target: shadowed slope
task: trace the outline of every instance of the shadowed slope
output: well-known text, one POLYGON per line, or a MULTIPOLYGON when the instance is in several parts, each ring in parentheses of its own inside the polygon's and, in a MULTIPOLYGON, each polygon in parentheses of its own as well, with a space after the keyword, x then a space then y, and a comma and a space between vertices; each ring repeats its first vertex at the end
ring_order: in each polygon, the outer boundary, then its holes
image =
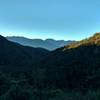
POLYGON ((29 66, 32 66, 32 64, 38 61, 43 58, 43 57, 49 53, 50 52, 46 50, 41 48, 35 48, 19 45, 21 44, 14 43, 9 41, 2 36, 0 36, 0 67, 1 65, 4 66, 11 66, 15 67, 16 66, 20 66, 19 69, 19 71, 21 67, 24 71, 25 67, 28 67, 26 68, 27 70, 29 66))
POLYGON ((48 85, 54 84, 58 87, 66 87, 70 88, 75 87, 73 88, 82 87, 91 87, 92 84, 92 87, 100 87, 100 83, 98 81, 97 77, 99 77, 100 75, 98 74, 97 74, 100 69, 100 33, 98 33, 94 35, 94 36, 76 43, 71 44, 71 45, 60 48, 50 53, 48 57, 41 61, 41 64, 43 68, 47 68, 47 76, 49 77, 48 80, 50 84, 48 85), (94 80, 96 81, 93 81, 94 80))

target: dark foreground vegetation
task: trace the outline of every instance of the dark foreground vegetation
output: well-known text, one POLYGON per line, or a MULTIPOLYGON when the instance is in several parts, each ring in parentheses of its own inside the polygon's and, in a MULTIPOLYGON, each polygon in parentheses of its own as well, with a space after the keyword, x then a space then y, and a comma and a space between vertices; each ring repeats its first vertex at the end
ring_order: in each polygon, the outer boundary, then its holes
MULTIPOLYGON (((63 88, 48 87, 50 86, 45 87, 44 79, 43 79, 44 77, 40 75, 41 76, 38 76, 30 74, 29 75, 24 73, 22 75, 22 72, 19 76, 15 75, 17 76, 7 75, 7 76, 2 73, 0 73, 0 100, 100 100, 100 91, 98 87, 98 89, 92 88, 86 88, 88 89, 82 88, 84 89, 79 88, 75 88, 71 89, 65 88, 61 89, 63 88)), ((41 74, 40 72, 39 74, 41 74)))
POLYGON ((98 33, 93 36, 89 38, 58 49, 54 51, 50 52, 46 50, 39 48, 36 49, 34 48, 22 46, 18 44, 10 42, 2 37, 0 37, 0 71, 1 69, 0 76, 0 100, 100 100, 100 33, 98 33))

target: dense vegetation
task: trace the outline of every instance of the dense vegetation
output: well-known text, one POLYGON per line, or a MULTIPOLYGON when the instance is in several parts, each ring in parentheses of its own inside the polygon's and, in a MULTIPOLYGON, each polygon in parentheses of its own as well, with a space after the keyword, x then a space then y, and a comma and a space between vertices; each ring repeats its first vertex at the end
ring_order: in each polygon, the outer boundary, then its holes
POLYGON ((43 68, 47 67, 46 72, 46 76, 48 76, 48 82, 49 86, 53 84, 54 85, 57 87, 62 88, 82 88, 80 89, 89 88, 99 88, 100 86, 100 80, 99 82, 100 74, 100 40, 100 33, 96 34, 92 37, 90 37, 90 38, 77 43, 73 44, 70 45, 56 50, 57 51, 54 51, 47 57, 42 61, 41 60, 41 64, 43 68), (45 61, 45 65, 44 63, 45 61))
POLYGON ((13 77, 9 75, 6 76, 2 73, 0 73, 0 100, 100 100, 100 92, 99 88, 98 90, 89 89, 86 91, 85 92, 78 89, 64 89, 54 88, 56 87, 52 88, 49 88, 49 85, 48 88, 44 88, 43 85, 43 77, 34 75, 30 74, 29 74, 30 76, 29 77, 26 73, 20 74, 18 77, 17 75, 13 77))
POLYGON ((1 70, 0 77, 0 100, 99 100, 100 98, 100 33, 98 33, 93 36, 89 38, 58 49, 54 51, 50 52, 47 51, 43 49, 38 49, 43 51, 43 52, 39 51, 39 52, 33 54, 32 58, 35 60, 31 59, 30 61, 30 57, 33 52, 34 51, 33 48, 21 46, 21 45, 13 43, 6 40, 2 37, 2 39, 0 39, 0 48, 1 46, 0 53, 0 68, 7 68, 7 71, 3 70, 1 70), (23 70, 22 72, 18 71, 16 71, 21 62, 24 69, 24 65, 27 71, 23 70), (25 59, 24 60, 23 53, 25 49, 25 55, 27 59, 25 59), (14 51, 19 52, 15 55, 13 55, 12 51, 14 51), (8 58, 8 63, 6 63, 4 58, 2 57, 8 58), (16 59, 12 58, 16 56, 18 61, 16 64, 16 59), (12 70, 13 68, 17 68, 16 69, 13 74, 12 70), (31 68, 31 71, 28 71, 29 68, 31 68), (10 52, 10 58, 8 53, 8 52, 10 52), (26 54, 30 55, 28 58, 26 54), (31 53, 30 50, 31 49, 33 50, 31 53), (31 66, 27 64, 30 64, 31 61, 31 66), (45 51, 46 51, 46 53, 42 53, 45 51))

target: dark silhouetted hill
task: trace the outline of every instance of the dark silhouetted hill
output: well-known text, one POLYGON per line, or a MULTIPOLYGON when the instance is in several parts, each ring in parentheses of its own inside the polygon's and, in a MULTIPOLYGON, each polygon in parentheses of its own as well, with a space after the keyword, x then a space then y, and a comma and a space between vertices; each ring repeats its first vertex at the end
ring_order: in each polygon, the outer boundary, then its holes
POLYGON ((12 42, 8 41, 7 39, 2 36, 0 36, 0 68, 6 69, 7 67, 9 70, 11 66, 11 70, 12 69, 19 70, 24 70, 25 68, 27 69, 31 66, 32 68, 32 64, 33 64, 41 59, 46 55, 50 52, 49 51, 41 48, 34 48, 26 46, 23 46, 19 44, 12 42), (8 67, 9 65, 10 67, 8 67))
POLYGON ((42 59, 40 66, 41 64, 43 68, 47 68, 47 72, 48 80, 47 80, 49 87, 52 84, 58 87, 61 87, 66 88, 64 87, 71 88, 83 88, 96 87, 94 88, 100 87, 100 80, 99 82, 100 76, 100 33, 96 33, 95 35, 91 37, 86 39, 79 42, 74 43, 70 45, 63 47, 51 52, 48 57, 46 57, 43 61, 42 59))

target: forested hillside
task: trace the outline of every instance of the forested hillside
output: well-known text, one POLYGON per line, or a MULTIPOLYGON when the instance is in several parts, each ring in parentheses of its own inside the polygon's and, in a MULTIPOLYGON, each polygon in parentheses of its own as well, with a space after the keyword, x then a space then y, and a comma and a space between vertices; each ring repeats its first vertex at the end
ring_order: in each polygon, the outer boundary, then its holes
POLYGON ((2 36, 0 36, 0 69, 6 70, 6 69, 10 71, 13 69, 17 70, 21 70, 25 71, 23 70, 28 70, 28 68, 30 69, 33 65, 33 64, 41 59, 49 53, 49 51, 41 48, 34 48, 26 46, 23 46, 19 44, 12 42, 9 41, 2 36))
POLYGON ((99 80, 98 80, 100 76, 99 72, 100 68, 100 33, 98 33, 93 36, 89 38, 76 43, 71 44, 71 45, 60 48, 54 51, 48 56, 43 60, 42 59, 40 66, 41 64, 44 69, 45 67, 47 68, 46 70, 48 78, 48 82, 49 86, 53 84, 54 85, 60 88, 91 88, 89 87, 99 88, 100 86, 99 80))
POLYGON ((48 51, 40 48, 33 48, 24 46, 11 42, 10 42, 1 36, 0 37, 0 66, 2 69, 6 69, 10 71, 7 71, 1 70, 0 77, 0 100, 100 100, 100 33, 96 33, 95 35, 91 37, 64 47, 58 49, 51 52, 48 51), (20 71, 20 68, 26 69, 26 71, 20 71), (16 68, 14 72, 14 74, 12 70, 14 68, 16 68), (27 70, 31 67, 31 71, 27 70), (19 71, 16 71, 18 67, 19 71))

